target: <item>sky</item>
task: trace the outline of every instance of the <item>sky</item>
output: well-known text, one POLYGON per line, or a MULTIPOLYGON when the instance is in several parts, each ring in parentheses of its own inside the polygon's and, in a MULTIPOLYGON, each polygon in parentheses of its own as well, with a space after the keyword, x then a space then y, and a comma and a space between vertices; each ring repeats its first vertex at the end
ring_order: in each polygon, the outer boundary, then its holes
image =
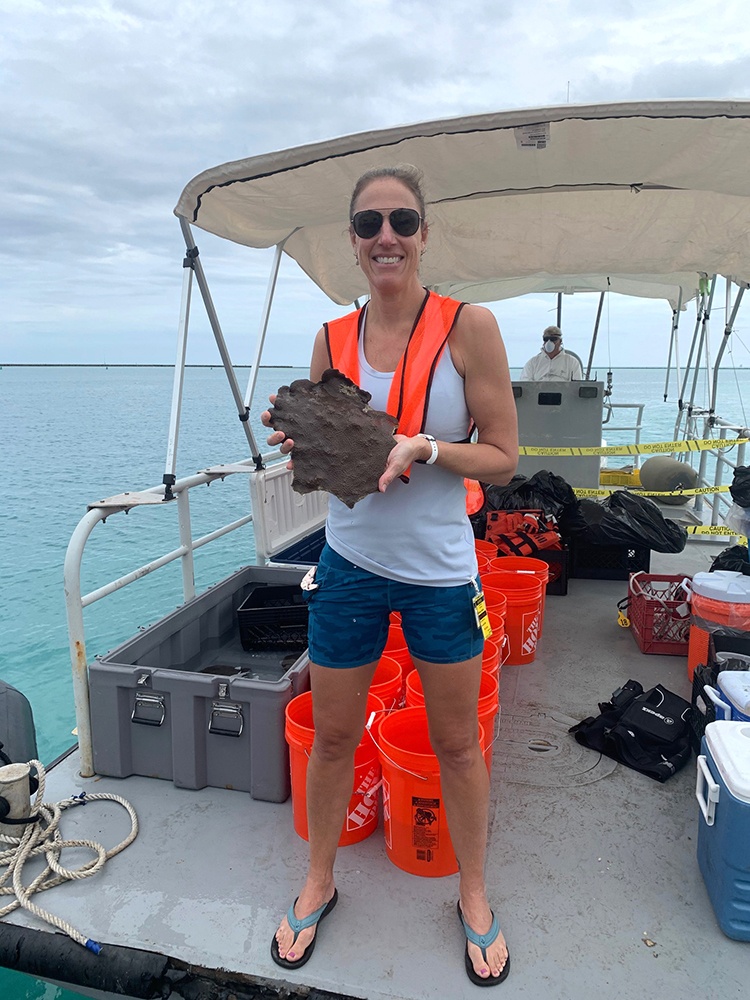
MULTIPOLYGON (((0 363, 172 364, 175 360, 185 246, 173 210, 182 189, 195 174, 218 163, 354 132, 449 116, 546 105, 669 98, 750 98, 750 31, 745 0, 607 0, 464 0, 460 5, 431 0, 335 0, 313 5, 296 0, 89 0, 0 0, 0 363)), ((231 356, 237 365, 253 361, 272 252, 243 249, 198 232, 198 245, 231 356)), ((594 367, 664 364, 672 311, 667 303, 610 295, 603 314, 594 367)), ((305 279, 288 258, 282 266, 264 363, 307 366, 314 334, 323 321, 343 313, 305 279)), ((535 295, 494 305, 512 366, 520 366, 539 348, 541 330, 556 318, 555 296, 535 295)), ((599 299, 595 294, 563 297, 565 344, 586 359, 599 299)), ((218 352, 196 295, 186 356, 190 364, 217 364, 218 352)), ((748 318, 740 311, 732 361, 750 366, 748 318)), ((719 333, 723 325, 723 296, 713 317, 719 333)), ((689 314, 682 328, 693 330, 689 314)))

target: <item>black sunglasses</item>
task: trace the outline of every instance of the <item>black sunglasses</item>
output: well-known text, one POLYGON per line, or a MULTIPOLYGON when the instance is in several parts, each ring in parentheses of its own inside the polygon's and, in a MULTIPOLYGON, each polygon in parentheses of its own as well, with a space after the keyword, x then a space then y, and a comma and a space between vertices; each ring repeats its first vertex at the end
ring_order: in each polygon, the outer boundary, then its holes
MULTIPOLYGON (((379 233, 383 224, 384 216, 382 212, 375 210, 364 210, 354 214, 351 221, 355 234, 361 239, 371 239, 379 233)), ((391 211, 388 215, 389 224, 396 234, 403 237, 413 236, 417 232, 422 218, 416 210, 407 208, 399 208, 391 211)))
POLYGON ((561 337, 553 336, 549 336, 547 337, 543 337, 543 342, 558 342, 562 339, 561 337))

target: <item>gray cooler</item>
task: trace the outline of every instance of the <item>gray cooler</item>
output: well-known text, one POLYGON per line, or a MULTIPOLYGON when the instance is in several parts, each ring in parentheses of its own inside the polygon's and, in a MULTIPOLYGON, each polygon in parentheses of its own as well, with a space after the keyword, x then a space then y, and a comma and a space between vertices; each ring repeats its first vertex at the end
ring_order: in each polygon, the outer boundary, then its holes
MULTIPOLYGON (((297 587, 305 571, 290 568, 253 566, 240 570, 89 666, 94 767, 97 773, 119 777, 135 774, 172 780, 179 787, 198 789, 207 785, 248 791, 254 799, 282 802, 290 795, 289 755, 284 733, 286 704, 309 687, 309 660, 298 639, 291 649, 284 639, 244 649, 236 613, 243 603, 269 585, 297 587)), ((275 609, 274 621, 285 614, 275 609)))

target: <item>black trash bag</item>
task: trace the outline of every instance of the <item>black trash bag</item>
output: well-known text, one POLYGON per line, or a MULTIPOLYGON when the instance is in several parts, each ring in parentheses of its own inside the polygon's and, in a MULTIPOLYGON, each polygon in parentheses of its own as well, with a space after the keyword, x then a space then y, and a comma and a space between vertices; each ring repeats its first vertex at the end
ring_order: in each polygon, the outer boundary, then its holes
POLYGON ((544 514, 558 518, 569 508, 575 508, 578 502, 571 487, 563 478, 545 470, 540 470, 529 478, 520 475, 514 476, 510 483, 505 486, 490 485, 486 487, 486 510, 542 510, 544 514))
POLYGON ((737 505, 744 508, 750 507, 750 467, 744 467, 740 466, 735 469, 732 483, 729 489, 732 498, 737 505))
POLYGON ((664 518, 656 504, 648 498, 624 491, 617 491, 601 502, 585 499, 579 502, 575 519, 566 519, 565 530, 577 539, 592 545, 613 545, 644 546, 656 551, 667 553, 677 553, 683 550, 687 542, 687 530, 673 520, 664 518))
POLYGON ((748 558, 748 547, 745 545, 734 545, 723 550, 719 554, 713 561, 708 572, 719 570, 727 570, 741 573, 750 576, 750 562, 748 558))

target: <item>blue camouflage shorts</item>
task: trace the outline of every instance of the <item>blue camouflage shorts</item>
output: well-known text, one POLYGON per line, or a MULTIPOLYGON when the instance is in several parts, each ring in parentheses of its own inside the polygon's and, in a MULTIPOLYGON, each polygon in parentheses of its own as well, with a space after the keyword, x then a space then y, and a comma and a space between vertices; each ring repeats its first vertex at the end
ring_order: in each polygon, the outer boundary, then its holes
POLYGON ((377 661, 383 652, 388 636, 390 612, 400 611, 403 632, 412 657, 433 663, 457 663, 468 660, 481 653, 484 642, 481 628, 477 627, 472 600, 477 592, 471 583, 448 587, 436 587, 406 584, 384 578, 355 566, 325 544, 315 575, 316 590, 305 591, 309 609, 308 641, 310 661, 321 666, 336 668, 353 668, 377 661))

